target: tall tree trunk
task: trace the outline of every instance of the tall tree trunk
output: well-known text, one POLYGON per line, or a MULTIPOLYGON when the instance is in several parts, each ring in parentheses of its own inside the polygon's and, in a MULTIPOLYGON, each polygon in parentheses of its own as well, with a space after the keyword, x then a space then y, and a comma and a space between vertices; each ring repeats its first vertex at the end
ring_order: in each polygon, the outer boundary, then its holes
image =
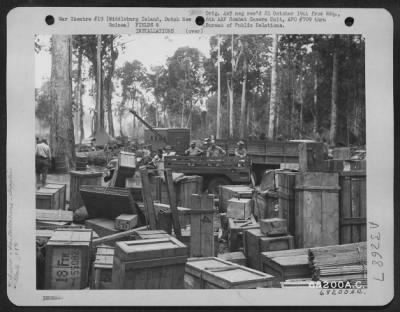
POLYGON ((318 59, 316 55, 314 55, 315 59, 314 64, 314 71, 313 76, 314 80, 313 91, 313 110, 312 108, 313 116, 313 132, 314 136, 316 136, 318 131, 318 59))
POLYGON ((75 152, 74 147, 75 143, 74 138, 74 133, 72 117, 72 99, 71 58, 72 51, 71 48, 71 36, 65 35, 52 35, 52 59, 51 82, 52 120, 51 124, 50 145, 53 156, 59 156, 64 157, 67 170, 73 169, 74 163, 75 152))
POLYGON ((74 127, 76 132, 75 139, 80 141, 80 144, 82 141, 82 134, 78 134, 82 129, 82 116, 81 118, 83 108, 82 101, 82 94, 81 90, 82 86, 81 80, 82 72, 82 61, 83 51, 82 47, 78 47, 78 54, 77 75, 77 79, 75 91, 75 99, 77 111, 76 112, 76 119, 75 127, 74 127))
POLYGON ((233 87, 232 78, 230 82, 228 77, 227 85, 228 89, 229 103, 229 138, 233 138, 233 100, 234 102, 233 93, 233 87))
POLYGON ((271 87, 270 102, 269 119, 268 136, 271 140, 275 138, 275 121, 276 117, 277 95, 277 62, 278 40, 278 35, 274 35, 273 37, 272 48, 272 58, 271 81, 271 87))
POLYGON ((96 74, 97 79, 96 83, 97 91, 97 124, 96 132, 101 132, 98 130, 103 130, 104 128, 104 110, 103 106, 102 85, 102 70, 101 53, 101 49, 102 45, 101 40, 101 35, 97 35, 97 76, 96 74))
POLYGON ((218 41, 218 46, 217 65, 217 72, 218 70, 217 77, 218 81, 217 82, 217 107, 216 134, 216 138, 219 139, 220 139, 221 135, 220 123, 221 113, 221 89, 220 61, 220 38, 219 35, 217 39, 218 41))
POLYGON ((247 75, 247 71, 248 67, 247 66, 247 62, 246 51, 243 51, 243 76, 242 87, 241 106, 241 110, 240 123, 239 134, 240 138, 244 139, 246 124, 245 125, 246 116, 246 91, 247 75))
POLYGON ((115 62, 117 58, 118 54, 116 52, 114 48, 114 39, 112 39, 110 44, 111 62, 110 66, 104 79, 104 83, 105 97, 107 110, 108 132, 113 138, 115 136, 113 119, 112 110, 112 97, 113 85, 112 78, 114 74, 115 66, 115 62))
POLYGON ((337 114, 337 66, 338 68, 337 62, 338 60, 337 51, 333 52, 332 76, 332 80, 331 101, 331 114, 330 135, 330 144, 335 145, 336 141, 336 136, 337 114))
POLYGON ((84 122, 84 110, 82 98, 83 93, 82 90, 82 86, 81 84, 79 95, 79 117, 80 135, 80 145, 85 137, 84 122))
MULTIPOLYGON (((301 69, 300 71, 300 82, 299 80, 300 88, 300 98, 299 96, 300 107, 299 126, 299 131, 300 139, 304 138, 303 137, 303 118, 304 106, 303 87, 303 73, 301 69)), ((301 67, 302 68, 304 67, 304 63, 302 60, 301 67)))

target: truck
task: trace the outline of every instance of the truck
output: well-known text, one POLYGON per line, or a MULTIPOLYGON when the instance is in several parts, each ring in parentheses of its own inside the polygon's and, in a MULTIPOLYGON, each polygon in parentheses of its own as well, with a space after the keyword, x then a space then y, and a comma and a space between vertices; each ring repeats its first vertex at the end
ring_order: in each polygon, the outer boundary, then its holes
POLYGON ((154 128, 141 118, 135 111, 131 110, 131 113, 143 123, 148 129, 145 135, 145 143, 152 146, 153 150, 157 148, 161 148, 166 145, 170 145, 174 147, 178 155, 165 157, 164 164, 164 168, 170 168, 174 171, 183 173, 189 175, 199 175, 203 177, 204 181, 204 186, 212 193, 217 193, 219 185, 240 184, 256 184, 261 178, 264 171, 268 169, 277 169, 283 164, 298 164, 299 159, 298 152, 298 145, 302 142, 259 140, 250 140, 244 141, 249 156, 244 160, 238 160, 234 155, 234 151, 237 141, 229 140, 217 139, 216 144, 222 147, 227 152, 227 156, 218 158, 208 158, 204 156, 182 156, 189 145, 190 141, 190 130, 185 128, 154 128))

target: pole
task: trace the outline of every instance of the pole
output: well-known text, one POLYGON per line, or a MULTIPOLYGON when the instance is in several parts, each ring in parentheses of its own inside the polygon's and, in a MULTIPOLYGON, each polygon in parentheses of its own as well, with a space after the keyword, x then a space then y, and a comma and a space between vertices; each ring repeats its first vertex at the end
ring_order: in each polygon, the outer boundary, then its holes
POLYGON ((220 81, 220 38, 218 35, 218 54, 217 59, 218 65, 217 63, 218 71, 218 79, 217 98, 217 117, 216 128, 217 126, 216 137, 218 139, 220 139, 220 111, 221 99, 221 95, 220 88, 221 90, 220 81))

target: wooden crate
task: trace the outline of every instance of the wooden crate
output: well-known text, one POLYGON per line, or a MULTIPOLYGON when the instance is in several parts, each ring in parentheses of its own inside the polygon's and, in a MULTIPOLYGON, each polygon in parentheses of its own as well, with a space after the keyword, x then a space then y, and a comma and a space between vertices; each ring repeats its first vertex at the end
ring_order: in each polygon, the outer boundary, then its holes
POLYGON ((205 257, 203 258, 189 258, 185 268, 185 288, 190 289, 254 289, 260 287, 272 287, 273 276, 242 266, 240 266, 232 262, 213 257, 205 257))
POLYGON ((49 183, 51 184, 46 184, 45 189, 53 189, 58 190, 56 197, 57 195, 58 197, 59 209, 64 210, 66 209, 66 184, 49 183))
POLYGON ((239 251, 237 252, 231 252, 220 254, 219 253, 218 258, 220 258, 224 260, 232 262, 239 265, 246 266, 246 258, 243 252, 239 251))
POLYGON ((248 198, 242 199, 232 198, 228 201, 227 212, 227 216, 228 218, 241 219, 247 219, 251 216, 252 212, 252 203, 253 205, 252 199, 248 198))
POLYGON ((302 248, 332 245, 337 245, 339 241, 339 177, 337 173, 329 172, 300 172, 296 177, 296 193, 295 208, 296 212, 295 227, 296 248, 302 248))
POLYGON ((294 241, 293 236, 289 235, 282 236, 276 237, 267 237, 263 235, 259 229, 249 229, 244 232, 244 252, 246 256, 248 266, 257 270, 262 270, 261 261, 261 252, 272 251, 285 250, 294 248, 294 241))
POLYGON ((42 188, 36 191, 36 209, 56 210, 60 210, 59 194, 57 189, 46 188, 42 188))
POLYGON ((279 213, 279 217, 288 220, 288 230, 291 235, 295 235, 295 184, 296 176, 297 172, 285 171, 278 171, 276 174, 277 189, 278 197, 279 213))
POLYGON ((73 212, 71 211, 57 210, 37 209, 36 210, 36 220, 39 221, 47 221, 52 222, 50 221, 59 222, 72 222, 73 220, 73 212))
POLYGON ((299 144, 299 171, 322 171, 326 170, 326 165, 325 161, 327 158, 327 150, 324 143, 315 142, 311 143, 303 143, 299 144))
POLYGON ((117 230, 121 230, 123 231, 127 230, 132 229, 137 225, 138 220, 138 216, 135 214, 122 214, 115 219, 114 226, 117 230))
POLYGON ((225 212, 227 211, 228 201, 232 198, 252 198, 253 190, 253 189, 247 186, 243 185, 222 185, 224 186, 220 186, 219 193, 219 212, 225 212))
POLYGON ((329 171, 339 171, 337 172, 345 171, 345 172, 358 170, 365 171, 366 169, 366 160, 348 160, 328 159, 330 160, 326 160, 327 166, 329 171))
POLYGON ((92 279, 91 288, 96 289, 112 289, 112 275, 113 261, 115 248, 110 246, 102 245, 97 248, 96 254, 92 269, 92 279))
MULTIPOLYGON (((188 227, 184 228, 181 229, 181 238, 178 240, 180 241, 185 245, 187 246, 188 250, 188 254, 191 258, 191 229, 189 225, 188 227)), ((217 256, 219 251, 219 247, 218 232, 214 232, 213 237, 214 237, 213 244, 213 256, 217 256)))
POLYGON ((102 237, 114 234, 119 233, 119 230, 115 229, 114 222, 113 220, 104 218, 92 218, 94 219, 89 219, 85 220, 85 226, 93 230, 101 237, 102 237))
POLYGON ((243 247, 243 232, 246 230, 259 228, 259 224, 255 221, 254 217, 253 217, 248 220, 238 220, 230 218, 228 220, 228 245, 229 251, 233 252, 238 250, 243 247))
POLYGON ((121 151, 118 155, 118 171, 121 173, 132 175, 135 173, 136 167, 136 158, 134 153, 127 152, 121 151))
POLYGON ((80 194, 80 187, 83 185, 96 185, 100 186, 103 175, 103 172, 80 171, 70 171, 70 201, 69 210, 74 211, 84 205, 83 201, 80 194))
POLYGON ((262 271, 269 274, 274 276, 274 287, 281 287, 281 283, 289 279, 295 279, 311 277, 311 272, 309 267, 308 256, 308 249, 292 249, 288 250, 269 252, 262 252, 261 255, 262 271))
POLYGON ((112 278, 113 289, 183 289, 185 264, 187 260, 187 251, 186 246, 174 238, 170 237, 168 238, 137 240, 133 241, 117 242, 116 244, 113 267, 112 278))
POLYGON ((288 234, 287 225, 287 221, 286 219, 276 218, 272 218, 268 219, 261 219, 260 222, 260 227, 261 233, 262 233, 267 236, 277 236, 284 235, 288 234))
POLYGON ((122 214, 137 214, 137 207, 135 201, 133 200, 132 193, 127 188, 94 186, 90 185, 84 185, 79 188, 83 200, 88 213, 89 218, 103 218, 114 219, 122 214))
POLYGON ((349 172, 340 172, 339 177, 340 190, 339 197, 339 229, 340 227, 339 243, 344 244, 360 242, 366 241, 366 171, 351 171, 349 172))
POLYGON ((82 289, 87 287, 88 281, 92 235, 92 230, 84 229, 57 229, 48 242, 46 248, 45 281, 45 289, 82 289))

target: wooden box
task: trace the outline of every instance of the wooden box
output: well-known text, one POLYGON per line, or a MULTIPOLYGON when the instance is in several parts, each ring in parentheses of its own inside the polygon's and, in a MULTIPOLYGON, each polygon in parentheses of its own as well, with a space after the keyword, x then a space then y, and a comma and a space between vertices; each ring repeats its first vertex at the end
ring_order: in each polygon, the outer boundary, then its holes
POLYGON ((294 248, 294 243, 293 236, 289 235, 282 236, 276 237, 267 237, 263 235, 259 229, 249 229, 244 232, 244 251, 247 261, 248 266, 257 270, 262 270, 261 261, 261 252, 272 251, 285 250, 294 248))
POLYGON ((102 172, 80 171, 70 171, 70 201, 69 210, 74 211, 84 205, 83 201, 80 194, 80 187, 83 185, 95 185, 100 186, 102 181, 103 174, 102 172))
POLYGON ((296 212, 295 227, 296 248, 304 248, 331 245, 337 245, 339 241, 339 178, 338 173, 328 172, 301 172, 296 175, 296 193, 295 208, 296 212))
POLYGON ((85 220, 85 226, 93 230, 101 237, 102 237, 118 233, 119 232, 114 226, 114 221, 109 219, 103 218, 95 218, 93 219, 89 219, 85 220))
POLYGON ((112 273, 114 253, 115 248, 113 247, 103 245, 98 247, 97 248, 94 264, 93 262, 92 277, 92 283, 91 288, 96 289, 112 289, 112 273))
POLYGON ((327 149, 323 143, 314 142, 312 143, 303 143, 299 144, 299 171, 322 171, 326 170, 326 165, 325 161, 328 157, 327 153, 327 149))
POLYGON ((250 217, 252 212, 252 199, 241 199, 231 198, 233 199, 228 200, 227 212, 227 216, 228 218, 241 219, 246 219, 250 217))
POLYGON ((61 209, 59 199, 60 201, 59 195, 59 191, 56 189, 46 188, 42 188, 36 191, 36 209, 58 210, 61 209))
POLYGON ((267 236, 277 236, 284 235, 288 234, 287 225, 287 221, 286 219, 276 218, 271 218, 269 219, 264 219, 260 220, 260 229, 263 234, 267 236))
POLYGON ((274 287, 280 287, 280 283, 285 281, 289 279, 295 279, 311 277, 311 272, 309 267, 308 256, 308 249, 292 249, 288 250, 269 252, 265 252, 261 253, 262 271, 269 274, 274 276, 274 287))
POLYGON ((260 287, 272 287, 273 276, 227 261, 213 257, 206 257, 202 258, 189 258, 185 268, 185 289, 254 289, 260 287))
POLYGON ((130 191, 126 188, 94 186, 86 185, 80 187, 80 192, 89 216, 89 218, 103 218, 114 219, 122 214, 137 214, 137 207, 130 191))
POLYGON ((58 196, 59 209, 65 210, 66 208, 66 184, 62 184, 53 183, 49 184, 46 184, 45 189, 53 189, 58 190, 56 196, 58 196))
POLYGON ((113 289, 183 289, 185 264, 187 260, 187 250, 186 246, 174 238, 170 237, 169 238, 137 240, 133 241, 117 242, 115 250, 112 277, 113 289))
POLYGON ((72 211, 58 210, 36 209, 36 220, 39 221, 47 221, 52 222, 50 221, 59 222, 72 222, 73 220, 73 213, 72 211))
POLYGON ((297 172, 285 171, 279 171, 276 173, 277 191, 278 195, 279 217, 288 220, 288 230, 291 235, 295 235, 295 186, 296 176, 297 172))
POLYGON ((339 229, 340 227, 339 243, 344 244, 360 242, 366 241, 366 171, 351 171, 349 172, 340 172, 339 177, 340 190, 339 197, 339 229))
POLYGON ((238 251, 242 246, 243 248, 243 232, 248 229, 254 229, 259 228, 259 224, 255 221, 254 217, 252 217, 248 220, 239 220, 231 219, 233 218, 228 219, 228 247, 230 252, 238 251))
POLYGON ((232 198, 252 198, 253 190, 253 189, 247 186, 243 185, 222 185, 224 186, 220 186, 219 197, 219 212, 225 212, 227 211, 228 201, 232 198))
POLYGON ((239 251, 237 252, 232 252, 220 254, 219 253, 218 258, 220 258, 224 260, 232 262, 239 265, 246 266, 246 258, 243 252, 239 251))
POLYGON ((118 170, 120 173, 124 173, 132 175, 135 173, 136 165, 136 158, 134 153, 132 153, 121 151, 118 156, 118 170))
POLYGON ((84 229, 76 229, 72 230, 66 229, 57 229, 48 242, 46 248, 45 281, 45 289, 82 289, 87 287, 88 283, 88 274, 90 262, 90 258, 92 234, 92 230, 84 229))
MULTIPOLYGON (((184 228, 181 229, 181 238, 179 239, 183 244, 187 246, 188 250, 188 254, 190 257, 194 257, 193 256, 191 253, 191 229, 189 225, 188 227, 184 228)), ((214 232, 213 235, 214 238, 213 243, 213 256, 217 256, 219 251, 219 247, 218 232, 214 232)))
POLYGON ((124 231, 126 230, 133 229, 137 224, 138 220, 138 216, 135 214, 122 214, 115 219, 114 225, 116 229, 124 231))

